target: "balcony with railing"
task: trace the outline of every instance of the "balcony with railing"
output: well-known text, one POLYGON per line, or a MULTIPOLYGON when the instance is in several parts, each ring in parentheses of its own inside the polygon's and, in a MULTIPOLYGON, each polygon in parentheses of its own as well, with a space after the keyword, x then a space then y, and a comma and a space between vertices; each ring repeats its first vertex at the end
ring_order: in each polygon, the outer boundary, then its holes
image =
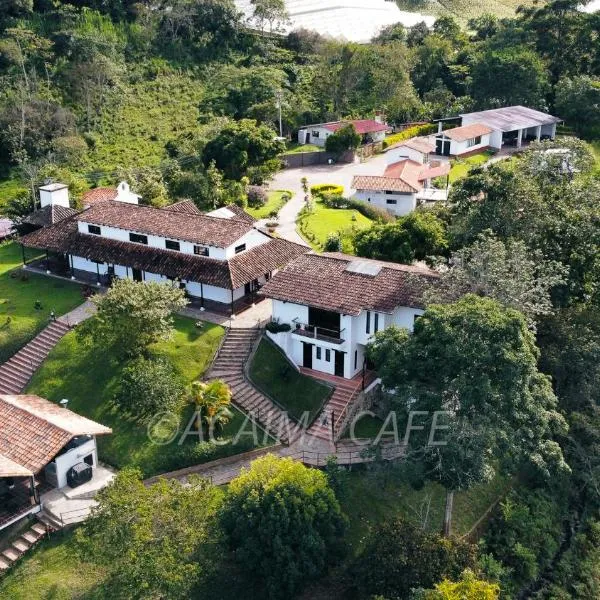
POLYGON ((294 319, 293 324, 292 333, 303 338, 309 338, 334 344, 341 344, 345 341, 342 336, 345 329, 334 329, 323 327, 319 325, 302 323, 294 319))

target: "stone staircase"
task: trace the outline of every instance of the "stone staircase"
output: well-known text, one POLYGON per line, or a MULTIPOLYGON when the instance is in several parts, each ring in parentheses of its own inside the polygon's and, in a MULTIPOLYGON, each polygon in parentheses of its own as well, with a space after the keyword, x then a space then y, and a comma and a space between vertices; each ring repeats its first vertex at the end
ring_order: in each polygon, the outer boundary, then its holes
POLYGON ((296 430, 296 424, 287 414, 253 386, 248 380, 245 375, 244 369, 260 333, 260 329, 240 329, 236 328, 228 331, 215 360, 208 374, 206 379, 221 379, 229 385, 233 395, 233 402, 248 413, 270 434, 286 445, 291 442, 292 432, 296 430))
POLYGON ((37 516, 38 520, 26 531, 19 537, 13 541, 11 545, 0 553, 0 576, 11 568, 21 557, 38 543, 42 539, 52 531, 57 529, 55 522, 45 520, 45 518, 40 512, 37 516))
POLYGON ((331 378, 324 378, 317 376, 313 370, 301 369, 303 373, 323 380, 335 386, 334 391, 325 405, 322 411, 308 430, 308 434, 329 441, 333 441, 332 428, 332 420, 336 421, 341 414, 345 411, 361 388, 361 382, 336 377, 334 382, 331 378))
POLYGON ((71 328, 65 323, 58 320, 52 322, 27 344, 5 363, 0 366, 0 393, 7 394, 18 394, 22 392, 34 373, 45 359, 50 351, 57 343, 71 328))

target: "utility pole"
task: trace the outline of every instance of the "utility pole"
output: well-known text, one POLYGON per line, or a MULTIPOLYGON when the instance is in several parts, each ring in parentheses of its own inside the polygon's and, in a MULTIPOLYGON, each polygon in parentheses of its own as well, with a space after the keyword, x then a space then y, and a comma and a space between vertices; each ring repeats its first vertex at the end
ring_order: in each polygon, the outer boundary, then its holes
POLYGON ((282 124, 282 91, 277 89, 276 93, 278 112, 279 110, 279 129, 280 137, 283 137, 282 124))

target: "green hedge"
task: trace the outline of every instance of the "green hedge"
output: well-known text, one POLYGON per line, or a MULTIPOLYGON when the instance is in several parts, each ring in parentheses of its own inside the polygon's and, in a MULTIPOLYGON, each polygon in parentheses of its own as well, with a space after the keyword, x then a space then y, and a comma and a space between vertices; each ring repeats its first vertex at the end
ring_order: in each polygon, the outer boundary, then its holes
POLYGON ((327 193, 321 197, 321 202, 329 208, 340 209, 347 208, 356 210, 364 216, 372 220, 385 223, 395 220, 394 216, 386 210, 375 207, 362 201, 346 198, 338 194, 327 193))
POLYGON ((427 123, 427 124, 414 126, 388 136, 386 138, 383 142, 383 149, 397 143, 417 136, 427 135, 433 133, 436 129, 436 125, 427 123))
POLYGON ((335 184, 329 184, 320 184, 314 185, 310 187, 310 192, 313 197, 323 197, 325 194, 342 196, 344 191, 343 186, 335 184))

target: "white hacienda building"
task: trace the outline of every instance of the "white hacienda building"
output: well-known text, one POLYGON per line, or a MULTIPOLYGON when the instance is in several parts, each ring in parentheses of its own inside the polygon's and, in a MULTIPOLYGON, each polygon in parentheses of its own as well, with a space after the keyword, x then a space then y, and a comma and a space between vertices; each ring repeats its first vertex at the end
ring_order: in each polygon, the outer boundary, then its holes
POLYGON ((352 378, 366 366, 365 348, 374 333, 392 325, 412 330, 415 319, 424 312, 423 292, 438 276, 428 268, 359 258, 338 253, 304 254, 290 263, 270 280, 259 293, 272 299, 272 319, 281 324, 289 324, 291 328, 289 332, 269 333, 270 337, 278 344, 295 365, 346 378, 352 378))
POLYGON ((22 246, 45 250, 48 271, 52 253, 53 264, 73 277, 82 276, 100 283, 108 283, 112 277, 161 282, 177 280, 188 295, 202 306, 235 312, 253 302, 257 291, 277 269, 306 251, 304 247, 282 239, 276 239, 256 228, 254 220, 237 206, 223 207, 211 213, 202 214, 191 201, 183 201, 161 209, 137 204, 138 197, 123 184, 113 193, 93 193, 83 198, 84 211, 78 212, 65 206, 65 186, 54 184, 42 190, 45 207, 57 205, 69 211, 66 217, 45 225, 21 239, 22 246))

